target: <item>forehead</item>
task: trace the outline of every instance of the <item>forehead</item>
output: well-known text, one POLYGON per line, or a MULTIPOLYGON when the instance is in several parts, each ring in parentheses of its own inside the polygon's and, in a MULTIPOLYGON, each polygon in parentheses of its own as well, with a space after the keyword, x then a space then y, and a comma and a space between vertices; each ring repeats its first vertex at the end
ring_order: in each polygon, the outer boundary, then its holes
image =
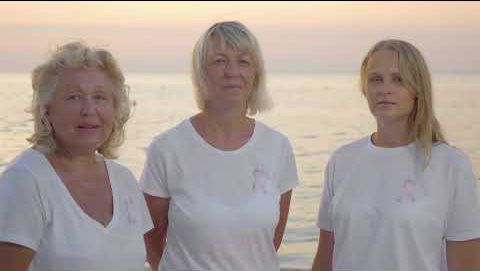
POLYGON ((112 85, 112 81, 105 72, 99 69, 95 68, 90 68, 87 67, 83 68, 68 68, 62 71, 59 77, 59 85, 62 86, 76 85, 77 86, 86 86, 90 85, 99 86, 108 86, 112 85))
POLYGON ((390 50, 384 49, 376 52, 372 54, 368 62, 367 69, 369 73, 385 73, 394 72, 398 73, 400 69, 399 68, 399 57, 397 52, 390 50))
POLYGON ((220 54, 242 55, 247 55, 253 58, 253 51, 250 45, 245 42, 238 41, 237 43, 230 42, 224 39, 216 38, 211 38, 207 44, 208 48, 207 52, 209 56, 220 54))

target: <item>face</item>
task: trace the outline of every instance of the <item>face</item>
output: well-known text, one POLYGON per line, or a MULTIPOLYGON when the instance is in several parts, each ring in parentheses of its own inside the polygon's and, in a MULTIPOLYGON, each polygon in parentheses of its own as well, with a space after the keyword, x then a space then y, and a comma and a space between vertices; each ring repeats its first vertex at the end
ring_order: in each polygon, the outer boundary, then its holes
POLYGON ((206 69, 208 91, 207 95, 206 102, 218 106, 227 106, 225 107, 240 106, 246 109, 246 103, 254 85, 255 75, 255 69, 252 56, 248 53, 237 51, 229 46, 216 46, 216 48, 212 49, 207 56, 207 71, 206 69))
POLYGON ((390 50, 381 50, 374 53, 369 60, 367 68, 367 80, 366 95, 370 110, 375 117, 379 120, 393 121, 402 120, 407 121, 415 106, 415 94, 411 91, 405 88, 401 78, 397 53, 390 50))
POLYGON ((104 72, 93 68, 82 68, 80 69, 68 69, 63 72, 59 79, 54 97, 47 108, 47 117, 53 128, 55 141, 62 148, 70 152, 95 152, 108 138, 112 132, 114 111, 113 86, 111 81, 104 72))

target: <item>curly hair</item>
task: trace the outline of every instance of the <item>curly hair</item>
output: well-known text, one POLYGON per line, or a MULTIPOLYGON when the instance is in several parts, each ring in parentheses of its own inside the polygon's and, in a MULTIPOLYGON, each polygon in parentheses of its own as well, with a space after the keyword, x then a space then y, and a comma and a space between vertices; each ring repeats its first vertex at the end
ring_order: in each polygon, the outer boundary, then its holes
POLYGON ((58 81, 65 69, 95 68, 104 72, 113 83, 114 111, 114 116, 112 132, 107 139, 96 151, 107 158, 115 158, 117 149, 122 145, 125 137, 125 124, 130 116, 130 103, 128 94, 129 86, 125 84, 125 79, 119 66, 111 53, 104 49, 90 47, 82 42, 71 42, 58 47, 46 61, 35 68, 31 74, 33 93, 32 101, 30 111, 33 115, 34 131, 32 135, 27 139, 35 148, 44 153, 49 153, 55 151, 57 147, 51 126, 46 117, 46 110, 48 105, 54 97, 58 81))

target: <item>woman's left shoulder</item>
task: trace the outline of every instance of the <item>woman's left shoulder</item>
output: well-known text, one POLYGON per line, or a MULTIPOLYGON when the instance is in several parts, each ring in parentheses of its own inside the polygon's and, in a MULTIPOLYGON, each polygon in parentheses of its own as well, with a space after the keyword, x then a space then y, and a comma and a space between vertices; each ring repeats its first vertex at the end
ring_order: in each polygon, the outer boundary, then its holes
POLYGON ((255 128, 257 133, 261 136, 267 138, 269 138, 269 140, 276 140, 289 143, 289 141, 288 137, 276 129, 271 127, 268 125, 264 123, 257 120, 255 122, 256 128, 255 128))
POLYGON ((464 151, 457 147, 453 145, 446 143, 441 142, 443 143, 437 143, 433 145, 432 150, 432 155, 444 157, 449 163, 455 164, 466 165, 470 165, 470 160, 468 156, 464 151))
POLYGON ((126 166, 112 159, 105 159, 105 162, 111 178, 115 178, 120 179, 126 181, 132 181, 137 184, 137 181, 131 170, 126 166))

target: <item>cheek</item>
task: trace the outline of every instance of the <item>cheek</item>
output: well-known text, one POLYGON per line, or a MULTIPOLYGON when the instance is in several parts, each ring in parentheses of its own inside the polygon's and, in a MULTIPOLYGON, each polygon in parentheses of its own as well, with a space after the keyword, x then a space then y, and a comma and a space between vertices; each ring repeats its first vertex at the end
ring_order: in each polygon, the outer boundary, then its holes
POLYGON ((374 91, 371 89, 367 90, 363 93, 363 94, 370 108, 372 108, 372 107, 374 103, 374 96, 375 98, 374 91))
POLYGON ((112 124, 114 119, 115 111, 114 107, 112 106, 106 106, 100 110, 100 115, 102 119, 105 124, 112 124))
POLYGON ((50 123, 53 128, 58 130, 62 127, 69 126, 69 124, 73 123, 74 119, 76 115, 72 110, 70 110, 63 108, 55 108, 49 110, 46 116, 47 119, 50 123))
POLYGON ((413 95, 409 95, 405 97, 404 96, 404 101, 405 107, 406 107, 410 110, 408 111, 413 111, 415 106, 415 97, 413 95))

